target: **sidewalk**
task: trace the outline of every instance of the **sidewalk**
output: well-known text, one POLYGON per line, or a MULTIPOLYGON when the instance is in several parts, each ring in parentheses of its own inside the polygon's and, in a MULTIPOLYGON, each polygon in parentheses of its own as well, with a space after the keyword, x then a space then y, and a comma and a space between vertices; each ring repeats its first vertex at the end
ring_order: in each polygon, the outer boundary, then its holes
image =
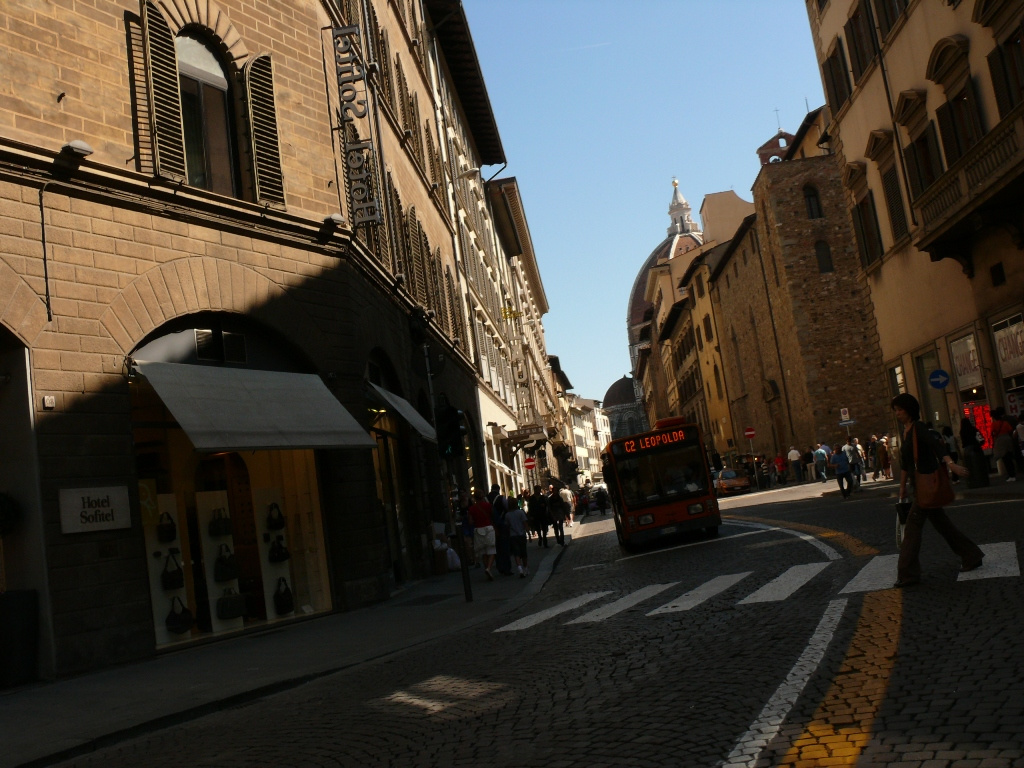
MULTIPOLYGON (((975 499, 1019 499, 1024 500, 1024 477, 1013 483, 1007 483, 1004 475, 991 474, 989 486, 970 488, 966 479, 961 480, 953 485, 956 500, 975 499)), ((869 479, 861 484, 861 492, 867 492, 887 494, 895 500, 899 494, 899 482, 896 478, 892 480, 883 480, 873 481, 869 479)), ((829 478, 826 484, 821 484, 828 489, 822 492, 822 496, 840 496, 840 491, 834 478, 829 478)))
POLYGON ((317 618, 287 626, 271 626, 262 631, 76 677, 0 691, 0 768, 50 765, 134 736, 290 688, 342 669, 413 647, 478 624, 493 616, 509 612, 541 591, 564 551, 551 540, 551 549, 542 549, 533 541, 528 542, 530 577, 500 576, 488 583, 480 569, 469 568, 473 600, 467 603, 461 571, 452 572, 401 587, 387 602, 366 608, 317 618))

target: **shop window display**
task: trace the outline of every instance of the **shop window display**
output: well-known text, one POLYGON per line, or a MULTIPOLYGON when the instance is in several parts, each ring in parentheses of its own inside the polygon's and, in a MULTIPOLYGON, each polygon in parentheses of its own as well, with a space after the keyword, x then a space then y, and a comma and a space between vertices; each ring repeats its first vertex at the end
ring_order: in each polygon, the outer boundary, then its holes
POLYGON ((199 454, 143 377, 132 380, 132 407, 141 510, 149 570, 153 619, 157 648, 230 632, 295 616, 329 611, 331 607, 314 452, 310 450, 272 450, 209 455, 199 454))

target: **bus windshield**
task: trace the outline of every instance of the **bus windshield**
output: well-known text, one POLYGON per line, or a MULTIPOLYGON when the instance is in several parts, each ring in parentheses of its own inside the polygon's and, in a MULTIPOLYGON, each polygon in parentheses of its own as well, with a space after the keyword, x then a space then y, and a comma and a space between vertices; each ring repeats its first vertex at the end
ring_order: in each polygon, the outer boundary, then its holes
POLYGON ((675 501, 685 498, 704 496, 709 493, 708 476, 702 447, 698 444, 670 444, 639 453, 627 453, 620 445, 613 445, 612 450, 622 497, 625 504, 632 508, 675 501))

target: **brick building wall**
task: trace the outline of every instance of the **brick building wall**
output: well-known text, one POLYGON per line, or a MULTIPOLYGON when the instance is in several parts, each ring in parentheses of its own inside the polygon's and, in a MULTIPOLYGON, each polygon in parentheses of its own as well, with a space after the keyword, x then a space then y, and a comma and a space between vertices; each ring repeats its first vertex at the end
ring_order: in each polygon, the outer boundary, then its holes
MULTIPOLYGON (((66 674, 150 655, 154 647, 145 547, 141 536, 127 356, 153 333, 175 320, 204 311, 243 316, 275 336, 313 367, 348 410, 366 425, 365 377, 370 353, 381 353, 395 364, 403 393, 413 403, 428 386, 424 375, 406 365, 421 349, 410 333, 409 314, 417 299, 400 291, 389 271, 399 262, 354 245, 351 230, 324 231, 323 218, 347 207, 338 143, 331 131, 333 96, 324 76, 332 55, 322 28, 339 22, 323 3, 302 0, 287 4, 242 0, 195 4, 172 0, 157 3, 173 24, 209 24, 220 50, 233 60, 271 53, 285 203, 279 206, 226 197, 153 177, 138 3, 10 3, 0 8, 0 42, 6 77, 0 92, 0 340, 28 348, 40 475, 38 502, 46 574, 33 580, 11 572, 16 585, 40 588, 43 604, 43 675, 66 674), (126 486, 133 509, 131 529, 71 535, 62 532, 58 504, 61 487, 126 486), (85 140, 95 151, 78 165, 59 155, 64 143, 85 140)), ((387 596, 386 552, 370 454, 366 449, 318 451, 320 493, 335 608, 351 607, 387 596)), ((400 119, 385 113, 382 151, 395 171, 392 183, 405 211, 415 209, 423 232, 448 265, 455 261, 445 200, 431 186, 425 159, 411 156, 400 119)), ((470 361, 435 322, 427 336, 450 360, 434 382, 435 391, 474 416, 476 379, 470 361)), ((429 88, 423 45, 402 48, 408 85, 415 93, 429 88)), ((380 4, 379 19, 395 41, 412 39, 393 4, 380 4)), ((13 562, 20 562, 22 542, 16 537, 4 541, 13 562)), ((420 97, 423 124, 433 119, 426 93, 420 97)), ((404 221, 390 230, 392 248, 404 221)))
POLYGON ((890 420, 874 318, 834 156, 817 156, 764 165, 753 187, 756 215, 751 228, 718 267, 715 278, 723 337, 723 355, 735 419, 742 417, 758 430, 755 450, 787 451, 794 444, 804 450, 809 443, 845 441, 846 429, 839 426, 841 408, 847 408, 856 423, 850 432, 864 440, 871 434, 889 430, 890 420), (816 191, 822 216, 810 218, 804 190, 810 185, 816 191), (744 395, 731 396, 742 377, 744 395), (818 251, 826 244, 827 254, 818 251))

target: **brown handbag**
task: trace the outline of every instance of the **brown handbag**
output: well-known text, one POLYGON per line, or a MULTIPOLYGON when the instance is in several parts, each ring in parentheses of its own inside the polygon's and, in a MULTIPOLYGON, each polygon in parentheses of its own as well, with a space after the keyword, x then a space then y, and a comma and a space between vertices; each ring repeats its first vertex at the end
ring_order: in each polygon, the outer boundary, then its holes
POLYGON ((946 464, 940 459, 938 469, 931 473, 922 473, 916 469, 919 465, 917 429, 912 427, 915 470, 914 484, 916 504, 923 509, 941 509, 953 501, 955 497, 946 464))

